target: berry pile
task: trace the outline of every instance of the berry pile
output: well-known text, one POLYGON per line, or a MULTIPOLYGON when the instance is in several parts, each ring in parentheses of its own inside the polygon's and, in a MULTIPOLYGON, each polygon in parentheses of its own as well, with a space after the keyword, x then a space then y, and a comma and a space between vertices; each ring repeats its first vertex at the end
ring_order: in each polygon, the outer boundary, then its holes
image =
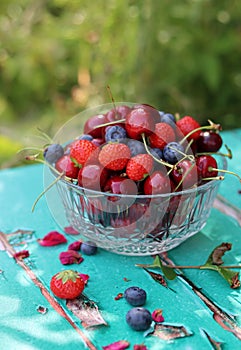
MULTIPOLYGON (((144 214, 150 217, 152 213, 147 211, 149 204, 147 198, 153 195, 165 195, 169 193, 177 193, 184 190, 198 187, 210 181, 223 179, 222 172, 218 167, 215 155, 223 154, 219 151, 223 143, 220 134, 221 126, 209 120, 208 126, 202 126, 191 116, 180 117, 160 111, 146 104, 139 104, 132 107, 122 105, 113 108, 104 114, 94 115, 85 122, 84 133, 64 147, 60 145, 51 145, 44 150, 44 159, 69 181, 85 189, 107 193, 111 195, 107 200, 113 204, 118 203, 119 194, 128 199, 128 195, 135 196, 136 200, 129 205, 125 216, 116 215, 120 211, 117 204, 116 214, 107 216, 101 224, 115 228, 122 228, 124 233, 129 230, 134 230, 136 221, 144 214)), ((96 217, 98 222, 99 213, 108 210, 98 199, 94 198, 87 204, 80 195, 80 205, 91 213, 90 218, 96 217)), ((172 217, 182 200, 180 196, 170 201, 167 210, 172 217)), ((231 153, 229 149, 227 156, 231 158, 231 153)))
POLYGON ((133 194, 132 189, 137 186, 139 194, 164 194, 170 192, 178 191, 200 185, 210 180, 219 178, 216 160, 210 153, 217 153, 222 145, 222 139, 219 132, 221 128, 219 124, 215 124, 210 121, 206 127, 201 127, 197 121, 190 116, 185 116, 176 120, 173 114, 161 112, 150 106, 145 104, 132 107, 122 106, 114 108, 104 115, 96 115, 87 120, 84 126, 84 134, 67 145, 64 150, 61 145, 50 145, 44 152, 45 160, 53 164, 57 170, 72 179, 77 179, 79 185, 85 188, 119 194, 133 194), (127 179, 137 184, 128 188, 120 185, 127 179), (114 178, 117 184, 117 176, 120 184, 113 186, 107 185, 114 178))

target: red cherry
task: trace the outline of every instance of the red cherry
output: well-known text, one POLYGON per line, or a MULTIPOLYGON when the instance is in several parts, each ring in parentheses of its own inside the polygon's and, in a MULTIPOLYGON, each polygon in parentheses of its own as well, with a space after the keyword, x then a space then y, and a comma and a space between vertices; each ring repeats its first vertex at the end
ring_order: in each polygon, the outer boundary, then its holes
POLYGON ((176 167, 175 166, 170 174, 170 175, 177 187, 179 185, 178 190, 183 190, 189 188, 198 183, 198 179, 197 168, 196 164, 190 161, 190 160, 185 159, 181 161, 180 161, 176 167))
POLYGON ((95 138, 102 138, 102 133, 103 127, 96 128, 96 126, 103 124, 107 122, 106 117, 107 116, 103 114, 99 114, 92 117, 87 120, 84 125, 84 134, 89 134, 95 138))
POLYGON ((101 190, 105 184, 109 175, 107 169, 105 168, 99 164, 88 164, 81 168, 78 175, 78 184, 82 187, 95 190, 101 190))
POLYGON ((75 179, 77 178, 79 170, 79 167, 74 164, 71 160, 69 155, 65 155, 62 157, 56 162, 55 167, 60 173, 64 173, 67 177, 75 179))
POLYGON ((219 133, 212 131, 204 131, 200 133, 200 135, 196 141, 197 151, 200 152, 216 152, 221 148, 222 144, 222 139, 219 133))
POLYGON ((106 118, 107 122, 110 122, 115 121, 121 119, 125 119, 127 115, 128 114, 129 114, 132 109, 133 108, 131 108, 127 106, 123 105, 124 106, 116 106, 118 107, 111 109, 108 113, 107 111, 106 118))
POLYGON ((148 109, 143 107, 139 107, 132 110, 131 111, 126 117, 125 127, 128 135, 130 138, 138 140, 142 138, 142 134, 149 135, 153 132, 155 126, 155 122, 152 116, 152 115, 148 109))
POLYGON ((106 192, 110 192, 116 194, 130 195, 134 195, 137 194, 137 187, 136 183, 132 180, 123 176, 115 175, 113 177, 109 178, 105 185, 104 190, 106 192))
POLYGON ((152 195, 165 194, 170 192, 171 190, 171 185, 169 177, 160 171, 154 171, 153 174, 146 178, 144 185, 144 193, 147 195, 152 195))
POLYGON ((217 163, 215 159, 212 156, 208 155, 204 155, 197 157, 196 162, 198 174, 198 177, 200 182, 205 178, 210 178, 217 177, 218 174, 216 170, 213 170, 213 168, 217 169, 217 163))
POLYGON ((156 123, 160 122, 160 115, 158 110, 154 107, 148 104, 139 104, 134 106, 136 107, 134 108, 138 108, 140 107, 146 109, 151 115, 154 120, 155 124, 156 123))

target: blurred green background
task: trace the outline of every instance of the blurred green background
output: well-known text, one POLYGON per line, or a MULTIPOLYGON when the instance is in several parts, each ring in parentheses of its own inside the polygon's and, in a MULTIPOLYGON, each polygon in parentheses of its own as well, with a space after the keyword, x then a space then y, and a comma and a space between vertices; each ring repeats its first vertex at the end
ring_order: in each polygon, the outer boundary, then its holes
POLYGON ((208 118, 221 123, 224 129, 241 127, 240 109, 241 74, 241 1, 231 0, 93 0, 0 0, 0 167, 17 165, 19 161, 16 151, 29 143, 28 136, 34 134, 39 127, 52 136, 64 122, 85 108, 111 102, 106 86, 110 86, 115 101, 126 101, 147 103, 167 112, 192 115, 204 125, 208 118))

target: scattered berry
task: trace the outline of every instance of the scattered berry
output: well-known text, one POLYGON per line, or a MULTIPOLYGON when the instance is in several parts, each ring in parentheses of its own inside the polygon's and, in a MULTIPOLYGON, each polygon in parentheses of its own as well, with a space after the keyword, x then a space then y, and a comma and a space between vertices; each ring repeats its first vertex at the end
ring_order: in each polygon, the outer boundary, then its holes
POLYGON ((64 270, 54 275, 51 279, 50 284, 50 288, 54 295, 62 299, 74 299, 76 298, 83 292, 85 284, 83 280, 77 271, 69 270, 64 270))
POLYGON ((147 330, 150 326, 152 322, 152 317, 150 312, 145 308, 140 307, 136 307, 129 310, 126 315, 126 321, 128 325, 132 328, 137 331, 143 331, 147 330))
POLYGON ((144 290, 141 288, 134 286, 135 287, 130 287, 126 289, 124 293, 124 297, 129 304, 133 306, 141 306, 145 304, 147 295, 146 294, 145 290, 144 290))
POLYGON ((97 252, 97 247, 95 243, 90 241, 87 241, 82 243, 80 249, 83 254, 88 255, 95 255, 97 252))

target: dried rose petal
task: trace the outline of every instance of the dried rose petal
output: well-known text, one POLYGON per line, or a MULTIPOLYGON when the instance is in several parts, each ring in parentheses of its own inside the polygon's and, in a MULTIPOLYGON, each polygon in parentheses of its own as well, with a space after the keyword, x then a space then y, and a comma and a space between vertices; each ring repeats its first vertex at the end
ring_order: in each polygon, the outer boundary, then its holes
POLYGON ((102 349, 105 350, 123 350, 129 347, 130 343, 129 342, 124 340, 120 340, 120 341, 115 342, 106 346, 102 346, 102 349))
POLYGON ((134 344, 133 350, 148 350, 146 346, 143 344, 136 344, 135 346, 134 344))
POLYGON ((29 255, 30 255, 28 250, 22 250, 20 251, 15 253, 13 256, 15 259, 23 259, 29 257, 29 255))
POLYGON ((64 265, 79 264, 84 260, 82 256, 77 252, 73 250, 67 250, 69 251, 62 252, 59 254, 59 258, 62 264, 64 265))
POLYGON ((162 309, 157 309, 153 311, 152 314, 152 318, 154 322, 159 323, 164 321, 164 318, 162 314, 162 309))
POLYGON ((53 246, 65 243, 67 242, 67 240, 64 235, 56 231, 51 231, 42 238, 37 240, 40 245, 43 246, 53 246))
POLYGON ((118 293, 116 297, 115 295, 115 298, 113 299, 118 300, 122 298, 123 298, 123 293, 118 293))
POLYGON ((89 279, 89 275, 85 274, 79 273, 80 277, 82 278, 85 283, 86 285, 89 279))
POLYGON ((82 241, 76 241, 72 243, 68 246, 68 250, 72 250, 79 251, 82 243, 82 241))
POLYGON ((68 227, 64 227, 64 232, 67 234, 73 235, 77 235, 80 233, 71 226, 66 226, 68 227))

